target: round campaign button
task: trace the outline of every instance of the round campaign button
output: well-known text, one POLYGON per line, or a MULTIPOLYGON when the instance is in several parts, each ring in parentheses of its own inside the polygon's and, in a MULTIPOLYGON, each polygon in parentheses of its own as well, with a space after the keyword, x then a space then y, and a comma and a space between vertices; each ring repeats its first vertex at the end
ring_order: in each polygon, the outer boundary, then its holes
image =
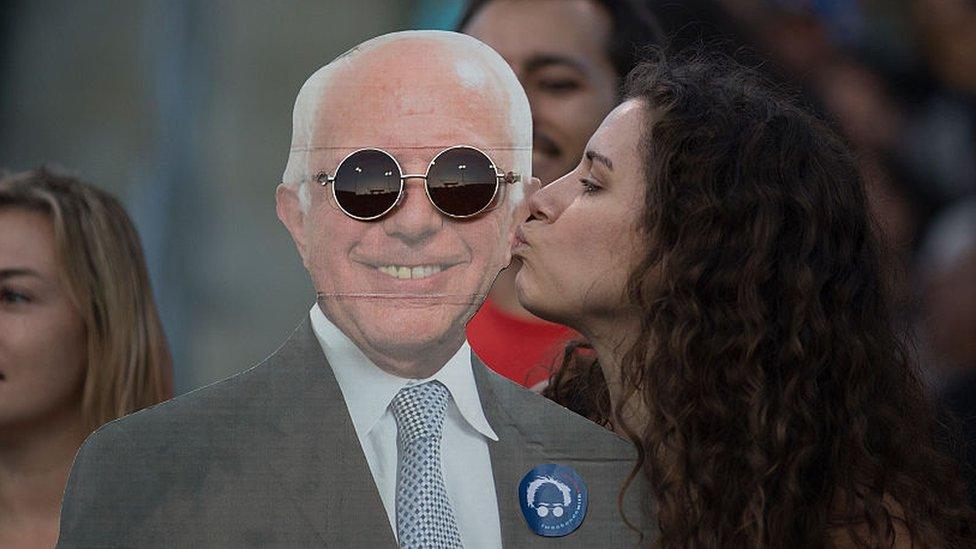
POLYGON ((581 478, 572 468, 556 464, 540 464, 532 469, 524 476, 519 485, 518 494, 522 513, 530 529, 538 535, 549 537, 558 537, 568 535, 577 529, 583 521, 586 515, 588 494, 585 484, 581 478))

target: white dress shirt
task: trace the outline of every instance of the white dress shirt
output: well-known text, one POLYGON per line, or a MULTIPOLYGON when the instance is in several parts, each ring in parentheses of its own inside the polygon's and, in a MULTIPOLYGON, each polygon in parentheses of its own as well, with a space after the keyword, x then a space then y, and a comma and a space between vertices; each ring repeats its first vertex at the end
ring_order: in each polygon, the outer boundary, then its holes
POLYGON ((463 545, 467 548, 501 548, 500 520, 487 440, 498 440, 483 411, 474 378, 470 357, 471 349, 466 341, 449 361, 432 377, 421 380, 401 378, 383 371, 364 355, 360 349, 324 315, 316 303, 310 311, 312 328, 334 372, 393 531, 396 537, 397 426, 389 404, 402 387, 436 379, 446 386, 452 397, 446 410, 441 445, 441 459, 447 494, 453 506, 463 545))

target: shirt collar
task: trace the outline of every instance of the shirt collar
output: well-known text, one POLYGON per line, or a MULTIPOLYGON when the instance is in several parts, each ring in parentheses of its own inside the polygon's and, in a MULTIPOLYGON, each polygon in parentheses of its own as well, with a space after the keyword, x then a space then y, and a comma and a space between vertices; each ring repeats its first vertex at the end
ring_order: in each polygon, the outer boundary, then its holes
POLYGON ((358 437, 363 440, 386 411, 394 396, 405 386, 438 380, 447 387, 462 417, 475 430, 492 440, 497 441, 498 437, 490 425, 484 413, 472 370, 470 345, 466 341, 438 372, 426 379, 411 379, 398 377, 379 368, 337 327, 324 314, 316 303, 309 312, 313 330, 334 373, 348 408, 358 437))

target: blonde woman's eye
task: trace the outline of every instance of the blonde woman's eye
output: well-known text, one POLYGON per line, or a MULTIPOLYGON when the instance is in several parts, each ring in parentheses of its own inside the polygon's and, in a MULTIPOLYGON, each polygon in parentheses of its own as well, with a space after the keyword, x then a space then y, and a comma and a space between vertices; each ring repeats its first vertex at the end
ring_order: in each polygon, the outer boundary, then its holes
POLYGON ((28 303, 32 301, 31 297, 26 294, 6 289, 0 290, 0 303, 17 304, 28 303))

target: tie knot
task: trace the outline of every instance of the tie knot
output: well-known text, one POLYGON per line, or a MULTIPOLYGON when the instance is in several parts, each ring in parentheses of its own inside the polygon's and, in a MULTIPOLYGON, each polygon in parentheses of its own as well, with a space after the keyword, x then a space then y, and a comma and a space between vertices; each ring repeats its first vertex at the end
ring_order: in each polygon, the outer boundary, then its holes
POLYGON ((399 391, 392 401, 392 408, 397 424, 399 438, 406 442, 410 442, 419 438, 440 436, 448 400, 450 395, 448 389, 437 380, 421 384, 405 387, 399 391))

